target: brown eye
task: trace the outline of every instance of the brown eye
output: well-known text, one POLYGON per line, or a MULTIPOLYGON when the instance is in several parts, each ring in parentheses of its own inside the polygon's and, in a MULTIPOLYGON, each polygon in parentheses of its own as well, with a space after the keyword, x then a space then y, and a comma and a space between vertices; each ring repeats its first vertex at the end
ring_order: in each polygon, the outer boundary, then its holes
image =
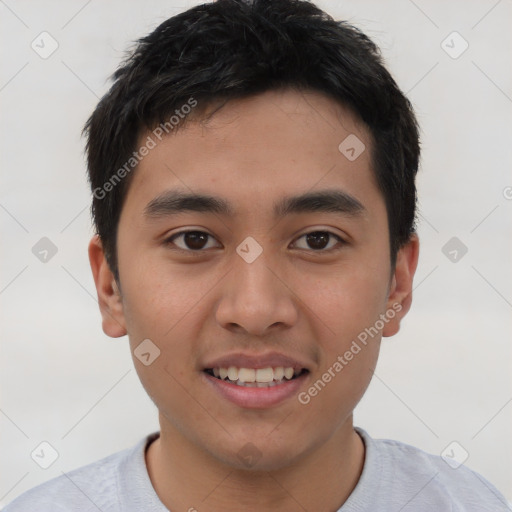
POLYGON ((298 247, 301 249, 309 249, 315 251, 325 251, 331 249, 338 243, 344 244, 344 240, 339 236, 327 231, 315 231, 302 235, 298 240, 304 239, 306 243, 306 247, 298 247))
POLYGON ((166 242, 172 244, 183 250, 194 251, 199 251, 203 249, 212 248, 211 243, 209 246, 209 239, 215 240, 210 234, 200 231, 184 231, 171 236, 166 242))

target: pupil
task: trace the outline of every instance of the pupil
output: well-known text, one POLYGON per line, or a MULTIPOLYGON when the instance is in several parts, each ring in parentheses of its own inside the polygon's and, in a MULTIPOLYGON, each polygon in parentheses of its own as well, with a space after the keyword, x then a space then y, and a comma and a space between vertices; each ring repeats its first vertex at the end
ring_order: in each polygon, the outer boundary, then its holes
POLYGON ((193 231, 185 234, 185 242, 187 246, 191 249, 199 249, 203 248, 207 241, 208 234, 197 231, 193 231))
POLYGON ((316 249, 321 249, 327 246, 329 239, 329 234, 325 232, 315 232, 307 235, 307 242, 311 248, 316 249))

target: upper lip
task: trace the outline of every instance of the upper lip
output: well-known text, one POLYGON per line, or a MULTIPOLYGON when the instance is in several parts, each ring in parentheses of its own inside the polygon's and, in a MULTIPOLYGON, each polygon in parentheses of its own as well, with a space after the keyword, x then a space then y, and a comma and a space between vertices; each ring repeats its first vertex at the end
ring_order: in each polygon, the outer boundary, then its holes
POLYGON ((203 365, 203 369, 224 368, 228 368, 232 366, 239 368, 251 368, 258 369, 270 367, 274 368, 279 367, 291 367, 295 370, 309 370, 308 365, 304 362, 297 358, 274 352, 268 353, 253 354, 243 353, 233 353, 224 355, 210 360, 203 365))

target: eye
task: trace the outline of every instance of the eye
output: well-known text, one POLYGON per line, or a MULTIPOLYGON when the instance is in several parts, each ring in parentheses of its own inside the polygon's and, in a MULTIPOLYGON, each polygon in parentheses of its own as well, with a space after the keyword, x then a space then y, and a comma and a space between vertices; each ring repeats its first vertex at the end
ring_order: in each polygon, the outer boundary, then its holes
MULTIPOLYGON (((206 232, 197 230, 189 230, 176 233, 167 239, 164 243, 174 245, 183 251, 196 252, 221 246, 212 235, 206 232)), ((346 243, 341 237, 328 231, 315 231, 305 234, 298 238, 294 245, 299 249, 312 250, 318 252, 326 252, 332 249, 337 245, 346 243), (306 243, 299 244, 303 238, 306 243)))
POLYGON ((215 240, 213 236, 205 232, 196 230, 189 231, 184 231, 174 234, 165 241, 166 244, 175 244, 179 249, 187 251, 200 251, 203 249, 208 249, 214 247, 220 247, 220 245, 211 245, 208 239, 215 240))
POLYGON ((326 252, 336 246, 336 244, 344 244, 345 242, 342 238, 335 234, 327 231, 312 231, 314 232, 307 233, 298 238, 297 241, 304 239, 308 246, 298 247, 300 249, 311 249, 318 252, 326 252))

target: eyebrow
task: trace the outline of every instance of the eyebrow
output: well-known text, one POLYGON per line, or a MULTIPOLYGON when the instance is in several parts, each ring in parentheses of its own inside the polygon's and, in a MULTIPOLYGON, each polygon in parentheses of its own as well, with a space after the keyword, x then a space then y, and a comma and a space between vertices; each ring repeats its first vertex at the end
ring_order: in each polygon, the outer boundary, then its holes
MULTIPOLYGON (((351 217, 361 216, 367 211, 360 201, 348 193, 338 189, 330 189, 313 192, 309 192, 296 196, 284 197, 273 206, 274 217, 279 218, 292 214, 320 212, 340 214, 351 217)), ((169 190, 149 202, 144 210, 144 215, 149 218, 155 218, 177 214, 189 211, 193 212, 212 213, 228 216, 234 216, 234 208, 224 199, 208 195, 182 192, 177 190, 169 190)))

